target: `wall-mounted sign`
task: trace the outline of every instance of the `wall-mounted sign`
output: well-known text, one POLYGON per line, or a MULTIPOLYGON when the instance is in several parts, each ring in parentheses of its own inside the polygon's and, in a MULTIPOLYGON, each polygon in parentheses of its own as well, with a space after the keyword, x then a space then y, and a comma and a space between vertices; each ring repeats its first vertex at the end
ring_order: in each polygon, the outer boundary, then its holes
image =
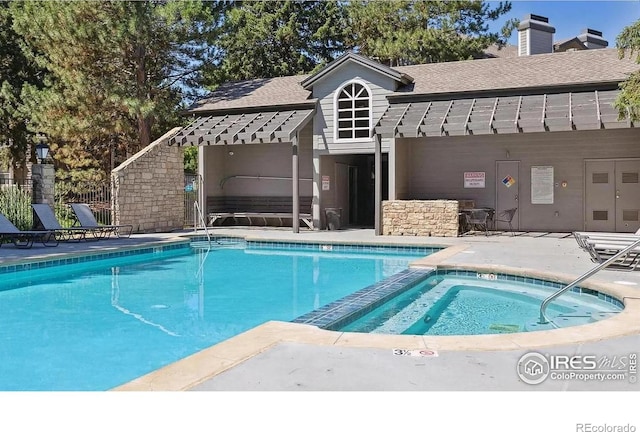
POLYGON ((554 204, 554 170, 553 166, 531 166, 531 204, 554 204))
POLYGON ((485 188, 485 172, 464 172, 464 188, 485 188))
POLYGON ((508 188, 512 186, 516 183, 516 180, 510 175, 506 175, 502 180, 503 185, 508 188))
POLYGON ((330 176, 326 175, 323 175, 322 178, 322 190, 325 191, 326 191, 330 190, 330 176))

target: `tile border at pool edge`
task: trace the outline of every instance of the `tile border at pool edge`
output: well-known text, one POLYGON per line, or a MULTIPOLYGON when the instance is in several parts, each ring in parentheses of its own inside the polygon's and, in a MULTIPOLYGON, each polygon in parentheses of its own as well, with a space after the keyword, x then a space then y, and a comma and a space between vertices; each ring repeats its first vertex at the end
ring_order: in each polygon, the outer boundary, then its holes
POLYGON ((61 265, 127 256, 134 254, 151 253, 156 252, 157 248, 161 248, 160 252, 189 246, 190 242, 189 238, 177 237, 161 240, 144 243, 140 243, 129 245, 109 245, 104 249, 88 251, 87 250, 48 254, 29 258, 21 258, 11 259, 4 262, 0 262, 0 274, 10 273, 41 268, 46 268, 61 265))
MULTIPOLYGON (((120 244, 116 245, 106 244, 104 248, 97 250, 90 250, 70 251, 59 253, 52 251, 39 256, 31 257, 22 257, 12 258, 5 261, 0 261, 0 274, 51 267, 61 265, 127 256, 132 254, 156 252, 156 248, 162 248, 161 251, 184 247, 199 241, 204 241, 208 239, 199 234, 190 234, 186 233, 167 238, 163 240, 126 245, 120 244)), ((248 239, 244 236, 233 236, 223 235, 216 238, 227 240, 240 240, 254 244, 255 249, 303 244, 312 246, 312 249, 322 250, 319 246, 332 245, 337 247, 336 252, 360 248, 365 252, 369 250, 374 252, 380 249, 388 249, 388 252, 399 254, 418 251, 426 254, 431 253, 435 250, 441 252, 448 246, 423 244, 406 245, 391 243, 360 243, 353 245, 343 242, 291 241, 256 239, 248 239)))

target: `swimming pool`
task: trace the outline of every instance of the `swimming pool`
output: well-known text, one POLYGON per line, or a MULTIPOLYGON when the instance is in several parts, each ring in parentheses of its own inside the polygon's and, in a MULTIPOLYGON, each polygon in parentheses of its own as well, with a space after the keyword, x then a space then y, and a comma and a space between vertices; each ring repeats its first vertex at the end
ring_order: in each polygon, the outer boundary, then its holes
POLYGON ((547 314, 554 324, 540 325, 537 321, 542 300, 563 286, 562 284, 523 277, 467 272, 452 272, 440 271, 433 274, 411 288, 402 292, 380 305, 333 324, 333 328, 343 331, 373 333, 423 335, 470 335, 526 332, 586 324, 608 318, 622 311, 624 305, 616 299, 591 290, 578 288, 563 295, 550 304, 547 314))
POLYGON ((0 376, 0 390, 105 390, 119 385, 270 320, 287 321, 406 269, 409 262, 432 252, 439 248, 384 247, 256 242, 245 243, 229 238, 210 250, 194 248, 187 243, 125 251, 99 256, 89 255, 54 261, 0 267, 0 362, 3 372, 0 376))

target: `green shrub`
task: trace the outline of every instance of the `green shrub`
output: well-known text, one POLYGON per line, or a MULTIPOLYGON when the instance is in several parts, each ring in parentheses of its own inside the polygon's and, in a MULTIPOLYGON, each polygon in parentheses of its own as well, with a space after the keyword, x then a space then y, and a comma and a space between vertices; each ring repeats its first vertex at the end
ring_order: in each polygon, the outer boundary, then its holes
POLYGON ((32 198, 30 190, 25 190, 16 185, 0 186, 0 211, 18 228, 22 230, 29 230, 32 228, 33 218, 31 208, 32 198))

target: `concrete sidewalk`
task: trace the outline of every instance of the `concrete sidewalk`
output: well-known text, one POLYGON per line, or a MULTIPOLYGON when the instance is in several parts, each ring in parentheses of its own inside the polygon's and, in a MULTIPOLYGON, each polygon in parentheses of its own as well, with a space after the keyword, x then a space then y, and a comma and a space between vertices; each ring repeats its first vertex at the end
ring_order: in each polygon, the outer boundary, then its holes
MULTIPOLYGON (((530 351, 524 350, 479 352, 471 351, 439 351, 437 357, 416 357, 395 355, 391 349, 352 348, 329 346, 316 346, 297 343, 282 343, 192 388, 196 391, 217 390, 259 390, 364 391, 423 391, 438 390, 457 391, 570 390, 609 391, 640 390, 640 385, 627 379, 619 380, 606 379, 585 381, 580 379, 548 379, 537 385, 526 384, 518 377, 516 369, 520 357, 530 351)), ((640 335, 592 343, 554 347, 538 351, 543 354, 564 355, 594 355, 599 359, 605 356, 612 359, 616 356, 627 361, 630 353, 640 351, 640 335)))

